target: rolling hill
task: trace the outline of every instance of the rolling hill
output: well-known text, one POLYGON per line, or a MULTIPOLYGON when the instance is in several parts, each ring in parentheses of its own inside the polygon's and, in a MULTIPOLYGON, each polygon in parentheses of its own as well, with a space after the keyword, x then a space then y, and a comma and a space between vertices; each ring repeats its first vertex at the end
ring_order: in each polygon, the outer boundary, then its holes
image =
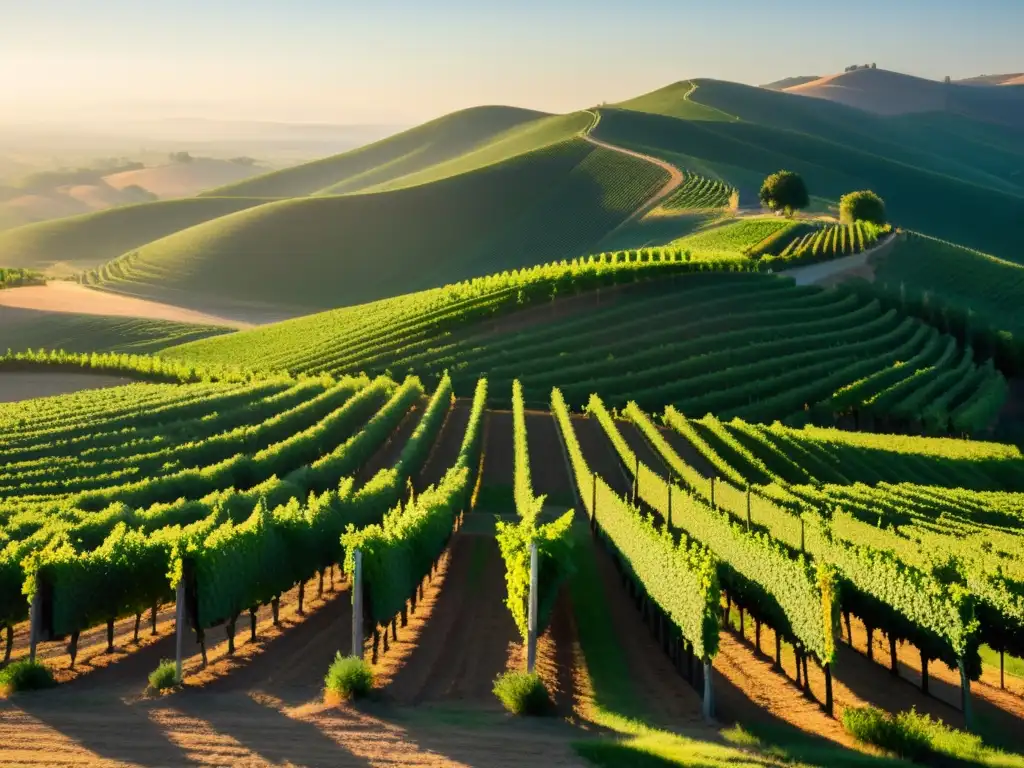
POLYGON ((0 264, 9 267, 24 267, 65 273, 93 268, 132 249, 171 233, 220 216, 268 202, 260 199, 235 197, 231 198, 201 198, 154 202, 122 207, 19 227, 0 233, 0 264))
POLYGON ((609 107, 560 116, 499 106, 463 110, 360 149, 218 188, 196 199, 152 204, 5 233, 0 239, 0 265, 48 267, 60 262, 95 271, 87 280, 106 289, 244 318, 248 312, 290 315, 358 303, 507 269, 604 250, 668 244, 704 225, 728 206, 754 207, 761 179, 782 167, 805 175, 819 211, 852 189, 872 188, 883 196, 895 223, 1008 259, 1017 259, 1024 234, 1024 147, 1013 127, 980 121, 964 114, 929 113, 882 116, 832 101, 712 80, 682 81, 609 107), (628 152, 648 156, 682 172, 684 183, 654 211, 639 210, 666 181, 664 168, 628 152), (717 192, 702 198, 700 190, 717 184, 717 192))
POLYGON ((803 173, 813 194, 834 200, 849 190, 872 188, 885 198, 892 221, 1009 259, 1020 258, 1019 244, 1024 236, 1024 179, 1017 171, 1024 168, 1024 145, 996 147, 956 135, 968 130, 962 118, 954 116, 941 139, 945 149, 928 136, 934 123, 921 124, 901 118, 887 119, 841 105, 730 83, 703 80, 681 82, 601 111, 601 120, 594 132, 595 137, 692 167, 698 163, 702 173, 717 175, 740 190, 740 203, 755 198, 758 180, 782 167, 803 173))
POLYGON ((210 196, 292 197, 309 195, 328 190, 332 192, 355 191, 461 157, 519 127, 549 116, 544 113, 511 107, 491 106, 473 108, 453 113, 359 149, 264 175, 209 191, 210 196))
POLYGON ((60 349, 70 352, 116 352, 134 354, 153 354, 168 347, 229 332, 228 328, 158 320, 96 315, 36 311, 0 306, 0 350, 20 351, 39 348, 60 349))
POLYGON ((162 199, 189 197, 213 188, 241 181, 265 173, 267 169, 259 165, 202 157, 194 157, 188 162, 177 162, 135 170, 124 171, 104 177, 104 181, 113 188, 120 189, 131 186, 138 186, 162 199))
POLYGON ((928 112, 943 112, 963 115, 970 118, 1024 128, 1024 91, 1013 88, 944 83, 881 69, 862 69, 832 75, 784 89, 789 93, 832 101, 882 115, 891 115, 928 112))
POLYGON ((95 273, 96 282, 103 288, 190 307, 220 307, 223 314, 243 312, 246 305, 271 305, 293 310, 293 314, 357 303, 505 269, 527 266, 548 259, 589 252, 664 184, 668 175, 656 165, 575 138, 451 178, 384 193, 298 198, 266 204, 200 224, 133 250, 95 273))
POLYGON ((821 78, 817 75, 807 75, 805 76, 794 76, 785 78, 762 85, 759 87, 771 90, 781 91, 791 87, 811 82, 821 78))

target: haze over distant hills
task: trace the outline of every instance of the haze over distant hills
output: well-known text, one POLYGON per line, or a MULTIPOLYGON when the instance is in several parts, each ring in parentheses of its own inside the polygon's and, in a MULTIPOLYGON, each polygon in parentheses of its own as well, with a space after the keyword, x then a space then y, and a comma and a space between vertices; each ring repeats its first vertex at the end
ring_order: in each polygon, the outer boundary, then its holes
POLYGON ((945 83, 876 68, 862 68, 832 75, 784 87, 785 92, 828 100, 883 115, 896 115, 922 113, 952 113, 983 121, 1024 128, 1024 88, 1004 84, 1014 82, 1015 76, 998 76, 993 80, 976 80, 970 83, 957 82, 945 83))
MULTIPOLYGON (((620 103, 563 115, 497 106, 466 109, 351 151, 222 184, 213 181, 196 199, 156 202, 19 228, 0 234, 0 264, 23 267, 97 269, 92 279, 106 289, 210 311, 230 313, 294 314, 375 299, 403 291, 606 249, 666 244, 700 224, 687 216, 637 220, 645 202, 670 180, 666 167, 737 190, 740 206, 757 206, 757 189, 765 176, 783 167, 803 174, 820 206, 827 207, 848 191, 869 188, 882 194, 896 223, 1005 258, 1017 260, 1024 235, 1024 149, 1014 108, 1024 104, 1017 87, 948 85, 883 70, 863 69, 775 90, 713 80, 685 80, 620 103)), ((117 181, 149 182, 159 194, 194 192, 201 185, 176 179, 167 168, 118 173, 117 181)))

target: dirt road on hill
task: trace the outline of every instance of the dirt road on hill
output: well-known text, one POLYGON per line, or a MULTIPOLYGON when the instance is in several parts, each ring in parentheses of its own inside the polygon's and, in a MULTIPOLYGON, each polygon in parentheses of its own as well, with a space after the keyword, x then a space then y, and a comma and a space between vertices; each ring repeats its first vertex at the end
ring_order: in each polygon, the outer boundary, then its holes
POLYGON ((661 168, 669 174, 669 179, 658 191, 640 206, 624 221, 615 229, 617 230, 636 220, 655 207, 682 185, 685 177, 681 170, 667 161, 594 138, 590 133, 597 125, 600 119, 595 113, 595 121, 581 136, 591 144, 653 164, 661 168))
POLYGON ((44 285, 13 288, 0 291, 0 307, 4 307, 51 312, 141 318, 204 325, 222 326, 241 330, 253 327, 253 324, 166 304, 93 289, 79 284, 66 281, 53 281, 44 285))
POLYGON ((897 235, 893 234, 887 236, 873 247, 861 252, 820 263, 797 267, 779 272, 779 275, 793 278, 797 285, 819 285, 825 287, 836 284, 850 278, 859 277, 872 282, 874 278, 873 258, 886 255, 896 241, 897 235))

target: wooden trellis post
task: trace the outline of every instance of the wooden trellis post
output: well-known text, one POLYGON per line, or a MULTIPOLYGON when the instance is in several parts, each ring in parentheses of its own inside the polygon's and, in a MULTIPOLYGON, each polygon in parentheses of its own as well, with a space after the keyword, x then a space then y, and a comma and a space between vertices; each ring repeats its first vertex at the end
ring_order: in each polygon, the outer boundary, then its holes
POLYGON ((538 603, 538 580, 539 574, 538 551, 537 545, 535 541, 530 544, 530 584, 528 602, 527 664, 527 672, 531 674, 535 671, 537 643, 538 603))
POLYGON ((352 603, 353 607, 352 628, 352 655, 362 658, 363 634, 363 591, 362 552, 358 549, 354 550, 354 566, 352 586, 352 603))

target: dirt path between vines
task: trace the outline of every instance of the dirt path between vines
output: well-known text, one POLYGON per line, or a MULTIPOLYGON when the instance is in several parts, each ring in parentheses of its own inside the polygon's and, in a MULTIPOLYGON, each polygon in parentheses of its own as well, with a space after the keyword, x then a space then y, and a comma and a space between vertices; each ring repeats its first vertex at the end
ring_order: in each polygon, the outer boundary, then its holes
POLYGON ((240 321, 166 304, 93 289, 76 283, 65 281, 53 281, 44 285, 20 287, 0 291, 0 306, 4 307, 60 313, 128 317, 227 327, 241 330, 253 327, 253 323, 240 321))

